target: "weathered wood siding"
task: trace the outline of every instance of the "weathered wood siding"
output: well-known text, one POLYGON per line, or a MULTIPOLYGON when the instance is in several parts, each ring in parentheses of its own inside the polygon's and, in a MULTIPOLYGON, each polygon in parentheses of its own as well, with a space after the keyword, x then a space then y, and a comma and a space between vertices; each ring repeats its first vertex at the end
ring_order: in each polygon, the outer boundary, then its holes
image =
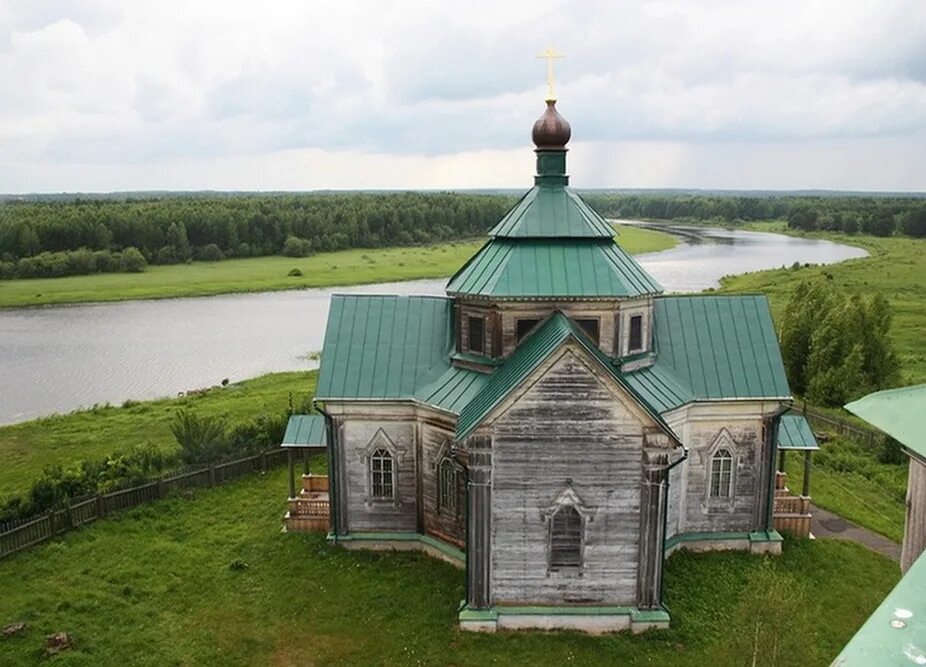
POLYGON ((412 421, 374 421, 351 417, 344 419, 339 432, 339 480, 344 484, 338 495, 344 504, 338 509, 341 513, 346 505, 346 515, 339 517, 341 526, 350 532, 375 531, 387 531, 414 532, 417 528, 417 502, 416 422, 412 421), (395 453, 396 475, 396 498, 394 502, 370 499, 367 458, 372 441, 381 429, 388 438, 395 453))
POLYGON ((911 456, 910 460, 908 478, 908 487, 906 499, 906 516, 905 531, 901 561, 901 570, 905 573, 917 558, 926 548, 926 461, 915 456, 911 456))
POLYGON ((449 454, 449 444, 453 439, 453 432, 425 424, 422 428, 421 468, 422 486, 422 500, 425 532, 461 546, 465 540, 465 517, 466 507, 465 474, 461 470, 457 493, 457 510, 455 514, 439 506, 439 466, 445 454, 449 454))
POLYGON ((531 302, 527 303, 505 303, 501 305, 501 355, 507 358, 518 345, 517 334, 517 320, 522 319, 544 319, 557 309, 573 319, 597 319, 599 323, 599 348, 611 355, 614 348, 614 331, 616 307, 616 302, 595 302, 589 303, 567 302, 531 302))
POLYGON ((757 417, 754 421, 698 421, 689 425, 687 445, 690 449, 689 458, 683 466, 687 467, 686 497, 684 501, 685 512, 683 520, 684 532, 740 532, 758 529, 757 506, 761 500, 758 494, 767 492, 766 484, 762 481, 761 467, 765 445, 763 437, 764 431, 762 421, 757 417), (733 494, 731 498, 709 498, 709 481, 711 456, 715 450, 717 442, 725 429, 733 441, 723 445, 732 450, 735 458, 733 470, 733 494))
POLYGON ((681 501, 684 490, 683 485, 684 481, 683 476, 685 462, 669 471, 669 478, 668 503, 666 525, 666 537, 672 537, 680 532, 679 525, 681 510, 681 501))
POLYGON ((644 422, 609 389, 571 349, 540 373, 541 377, 491 424, 493 463, 492 483, 491 592, 493 603, 582 604, 636 604, 640 529, 640 505, 644 422), (543 514, 569 484, 593 514, 586 524, 583 574, 548 572, 548 527, 543 514))

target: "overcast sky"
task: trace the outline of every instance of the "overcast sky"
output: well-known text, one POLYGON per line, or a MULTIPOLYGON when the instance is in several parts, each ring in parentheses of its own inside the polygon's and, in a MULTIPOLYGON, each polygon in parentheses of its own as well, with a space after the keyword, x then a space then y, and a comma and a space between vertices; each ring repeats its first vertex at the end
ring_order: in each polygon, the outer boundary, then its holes
POLYGON ((559 109, 574 127, 568 166, 575 187, 808 188, 926 191, 926 0, 591 2, 422 2, 131 0, 0 0, 0 192, 95 191, 166 189, 473 188, 530 186, 533 166, 530 126, 544 108, 546 64, 534 56, 550 45, 568 56, 557 63, 559 109))

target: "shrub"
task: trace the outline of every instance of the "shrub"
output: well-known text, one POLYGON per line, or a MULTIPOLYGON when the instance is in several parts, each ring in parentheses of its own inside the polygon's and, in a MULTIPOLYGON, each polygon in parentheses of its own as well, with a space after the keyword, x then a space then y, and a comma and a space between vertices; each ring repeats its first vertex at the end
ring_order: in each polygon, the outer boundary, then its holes
POLYGON ((219 261, 224 259, 224 255, 218 245, 214 243, 210 243, 196 249, 196 258, 202 261, 219 261))
POLYGON ((282 248, 282 255, 290 257, 305 257, 312 254, 312 246, 310 241, 294 236, 288 236, 282 248))
POLYGON ((289 271, 287 275, 290 277, 299 277, 303 276, 303 274, 301 270, 297 268, 294 268, 289 271))
POLYGON ((141 252, 136 247, 128 247, 121 253, 121 267, 124 272, 143 272, 147 266, 147 262, 141 252))
POLYGON ((229 449, 229 443, 226 434, 226 426, 220 418, 213 416, 200 415, 188 410, 181 409, 176 412, 171 422, 170 427, 175 439, 180 446, 181 450, 180 456, 185 464, 203 463, 220 459, 229 449))

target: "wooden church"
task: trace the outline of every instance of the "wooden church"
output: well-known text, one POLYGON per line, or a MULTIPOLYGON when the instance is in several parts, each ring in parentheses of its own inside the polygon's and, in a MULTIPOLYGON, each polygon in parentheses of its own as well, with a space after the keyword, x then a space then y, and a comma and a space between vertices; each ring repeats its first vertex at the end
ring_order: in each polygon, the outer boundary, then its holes
POLYGON ((318 380, 316 405, 323 416, 293 418, 291 444, 325 444, 329 456, 330 542, 348 548, 421 550, 465 568, 467 596, 458 613, 461 628, 488 631, 500 628, 570 628, 595 632, 666 627, 671 619, 662 604, 662 571, 666 556, 678 547, 778 553, 783 543, 773 524, 780 417, 792 402, 768 305, 765 296, 663 295, 661 286, 614 241, 615 230, 570 188, 565 161, 571 130, 551 99, 533 128, 537 170, 533 187, 493 228, 485 245, 448 281, 445 296, 340 295, 332 298, 318 380))

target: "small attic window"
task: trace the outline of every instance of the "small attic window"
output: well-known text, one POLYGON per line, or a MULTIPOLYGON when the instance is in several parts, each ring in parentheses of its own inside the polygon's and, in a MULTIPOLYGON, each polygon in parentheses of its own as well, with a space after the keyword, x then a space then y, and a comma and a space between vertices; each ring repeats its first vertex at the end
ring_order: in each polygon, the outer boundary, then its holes
POLYGON ((599 343, 599 320, 596 318, 578 318, 574 320, 579 327, 589 336, 596 345, 599 343))
POLYGON ((467 324, 468 342, 467 347, 468 351, 483 354, 485 353, 485 318, 470 316, 467 319, 467 324))
POLYGON ((518 319, 516 327, 517 341, 519 344, 533 328, 540 322, 540 318, 528 318, 526 319, 518 319))
POLYGON ((629 329, 628 351, 631 353, 643 350, 642 322, 642 315, 635 315, 630 318, 629 329))

